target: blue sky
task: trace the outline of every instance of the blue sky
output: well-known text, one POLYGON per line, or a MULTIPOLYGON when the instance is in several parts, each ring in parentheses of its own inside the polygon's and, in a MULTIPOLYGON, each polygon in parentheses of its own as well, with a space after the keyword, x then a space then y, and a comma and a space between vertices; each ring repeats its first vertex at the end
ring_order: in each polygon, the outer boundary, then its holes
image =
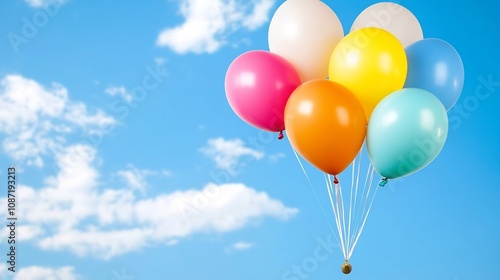
MULTIPOLYGON (((353 272, 346 276, 339 270, 343 257, 319 205, 323 206, 331 223, 332 215, 321 174, 306 166, 319 198, 318 204, 287 141, 278 141, 275 134, 259 131, 240 120, 229 107, 224 92, 225 71, 233 59, 247 50, 267 49, 267 33, 270 17, 283 1, 263 0, 241 1, 203 0, 97 1, 5 0, 0 5, 0 175, 5 178, 8 166, 16 166, 18 171, 18 192, 17 273, 8 273, 6 261, 0 264, 0 279, 112 279, 116 280, 135 279, 242 279, 434 279, 438 280, 499 279, 498 261, 500 257, 500 184, 498 178, 500 147, 500 97, 498 4, 490 1, 401 1, 420 21, 426 38, 441 38, 454 46, 462 56, 466 74, 463 92, 455 107, 449 111, 450 130, 445 147, 435 161, 416 174, 394 181, 379 191, 365 229, 351 260, 353 272)), ((324 1, 337 13, 346 31, 363 9, 377 1, 324 1)), ((1 197, 0 219, 6 221, 6 197, 1 197)), ((7 234, 4 227, 1 249, 5 259, 7 234)))

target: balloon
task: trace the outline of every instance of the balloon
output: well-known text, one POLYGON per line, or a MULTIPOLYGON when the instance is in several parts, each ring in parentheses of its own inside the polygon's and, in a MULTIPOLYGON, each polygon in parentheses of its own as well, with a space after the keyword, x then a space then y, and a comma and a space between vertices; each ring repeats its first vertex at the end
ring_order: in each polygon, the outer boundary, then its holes
POLYGON ((408 175, 422 169, 435 159, 444 145, 448 131, 448 123, 447 112, 439 100, 432 94, 425 90, 413 88, 407 88, 395 92, 383 99, 374 110, 368 126, 367 139, 367 147, 369 156, 374 167, 379 174, 389 179, 408 175))
POLYGON ((351 28, 351 32, 366 27, 377 27, 388 31, 398 38, 401 43, 405 47, 415 42, 423 39, 423 33, 419 22, 415 16, 406 8, 396 3, 386 2, 379 2, 381 3, 374 4, 362 11, 355 20, 351 28))
POLYGON ((326 79, 328 72, 328 61, 333 49, 340 39, 344 37, 344 32, 340 21, 337 16, 325 3, 315 0, 286 0, 276 11, 271 20, 268 33, 268 41, 270 51, 280 55, 292 63, 299 73, 303 82, 313 79, 326 79))
POLYGON ((227 99, 232 109, 241 119, 254 126, 261 129, 274 132, 284 130, 284 112, 287 100, 291 94, 301 83, 299 75, 290 63, 278 55, 265 51, 249 51, 239 56, 232 62, 227 71, 225 79, 225 89, 227 99))
POLYGON ((345 86, 355 94, 363 106, 367 120, 368 121, 373 110, 379 101, 383 99, 388 94, 403 87, 405 81, 407 70, 407 63, 405 51, 398 39, 388 32, 382 29, 374 27, 368 27, 354 31, 341 40, 335 48, 331 56, 329 71, 329 79, 345 86))
POLYGON ((461 59, 457 51, 448 43, 439 39, 429 38, 417 42, 407 47, 406 52, 408 60, 408 72, 405 87, 413 87, 425 89, 437 96, 448 111, 457 101, 462 91, 464 82, 464 67, 461 59))
POLYGON ((352 161, 356 156, 362 145, 366 134, 366 126, 363 108, 355 96, 346 88, 334 82, 326 80, 311 80, 298 87, 290 97, 285 109, 285 122, 288 139, 301 156, 319 169, 329 174, 336 175, 343 171, 352 161))

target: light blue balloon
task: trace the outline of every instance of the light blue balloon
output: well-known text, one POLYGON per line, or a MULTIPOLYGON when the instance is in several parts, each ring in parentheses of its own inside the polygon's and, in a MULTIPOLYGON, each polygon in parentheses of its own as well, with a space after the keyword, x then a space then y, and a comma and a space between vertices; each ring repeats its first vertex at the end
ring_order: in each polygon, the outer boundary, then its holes
POLYGON ((445 143, 448 131, 448 119, 446 110, 438 98, 426 90, 414 88, 407 88, 397 91, 385 97, 375 108, 369 121, 367 135, 367 148, 370 159, 377 172, 382 176, 391 179, 411 174, 425 167, 436 158, 445 143))
POLYGON ((449 110, 456 103, 460 96, 463 88, 464 80, 464 68, 463 63, 458 53, 453 46, 443 40, 432 38, 418 41, 408 46, 405 50, 408 62, 408 69, 407 76, 404 88, 419 88, 427 90, 437 96, 447 110, 449 110))

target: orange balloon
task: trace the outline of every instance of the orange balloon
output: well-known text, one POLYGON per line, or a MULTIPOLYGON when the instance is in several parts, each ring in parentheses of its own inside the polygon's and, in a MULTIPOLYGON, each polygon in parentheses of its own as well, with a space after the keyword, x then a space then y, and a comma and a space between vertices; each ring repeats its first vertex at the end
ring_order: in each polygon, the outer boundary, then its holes
POLYGON ((358 99, 345 87, 337 83, 327 80, 312 80, 301 85, 291 95, 287 103, 285 111, 285 125, 287 136, 292 145, 302 157, 319 169, 329 174, 336 175, 342 172, 353 160, 361 148, 366 134, 366 120, 363 108, 358 99))

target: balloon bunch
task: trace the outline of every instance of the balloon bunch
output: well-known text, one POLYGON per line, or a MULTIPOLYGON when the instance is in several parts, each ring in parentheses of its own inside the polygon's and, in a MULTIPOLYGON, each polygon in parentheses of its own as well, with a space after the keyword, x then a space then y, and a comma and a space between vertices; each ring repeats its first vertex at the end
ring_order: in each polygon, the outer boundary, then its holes
POLYGON ((423 168, 436 158, 446 142, 448 130, 447 111, 455 104, 461 93, 464 79, 464 70, 461 58, 455 49, 442 39, 424 38, 419 21, 407 8, 395 3, 383 2, 372 5, 360 13, 346 37, 337 15, 323 2, 316 0, 286 0, 276 11, 269 26, 268 41, 270 51, 252 51, 242 54, 234 60, 227 71, 225 83, 227 99, 237 115, 249 124, 267 131, 280 132, 279 139, 283 138, 284 128, 294 150, 310 163, 325 173, 325 180, 338 232, 340 248, 346 260, 341 269, 347 275, 352 269, 349 260, 362 232, 377 190, 371 191, 374 169, 382 176, 379 186, 384 186, 388 180, 408 175, 423 168), (359 188, 360 153, 365 142, 371 164, 364 187, 359 188), (349 196, 344 194, 337 176, 350 165, 352 166, 352 183, 349 196))
POLYGON ((333 10, 323 2, 315 0, 286 0, 276 11, 272 18, 268 34, 269 51, 258 50, 246 52, 235 59, 228 68, 225 81, 226 96, 234 112, 247 123, 263 130, 280 133, 280 140, 285 129, 291 144, 300 155, 317 168, 334 176, 342 172, 354 159, 366 140, 369 157, 375 169, 385 180, 404 176, 420 170, 432 161, 442 149, 447 136, 448 126, 447 111, 455 104, 463 88, 464 70, 460 56, 451 45, 440 39, 424 39, 420 23, 411 12, 399 4, 387 2, 377 3, 365 9, 355 20, 349 32, 345 37, 342 24, 333 10))

